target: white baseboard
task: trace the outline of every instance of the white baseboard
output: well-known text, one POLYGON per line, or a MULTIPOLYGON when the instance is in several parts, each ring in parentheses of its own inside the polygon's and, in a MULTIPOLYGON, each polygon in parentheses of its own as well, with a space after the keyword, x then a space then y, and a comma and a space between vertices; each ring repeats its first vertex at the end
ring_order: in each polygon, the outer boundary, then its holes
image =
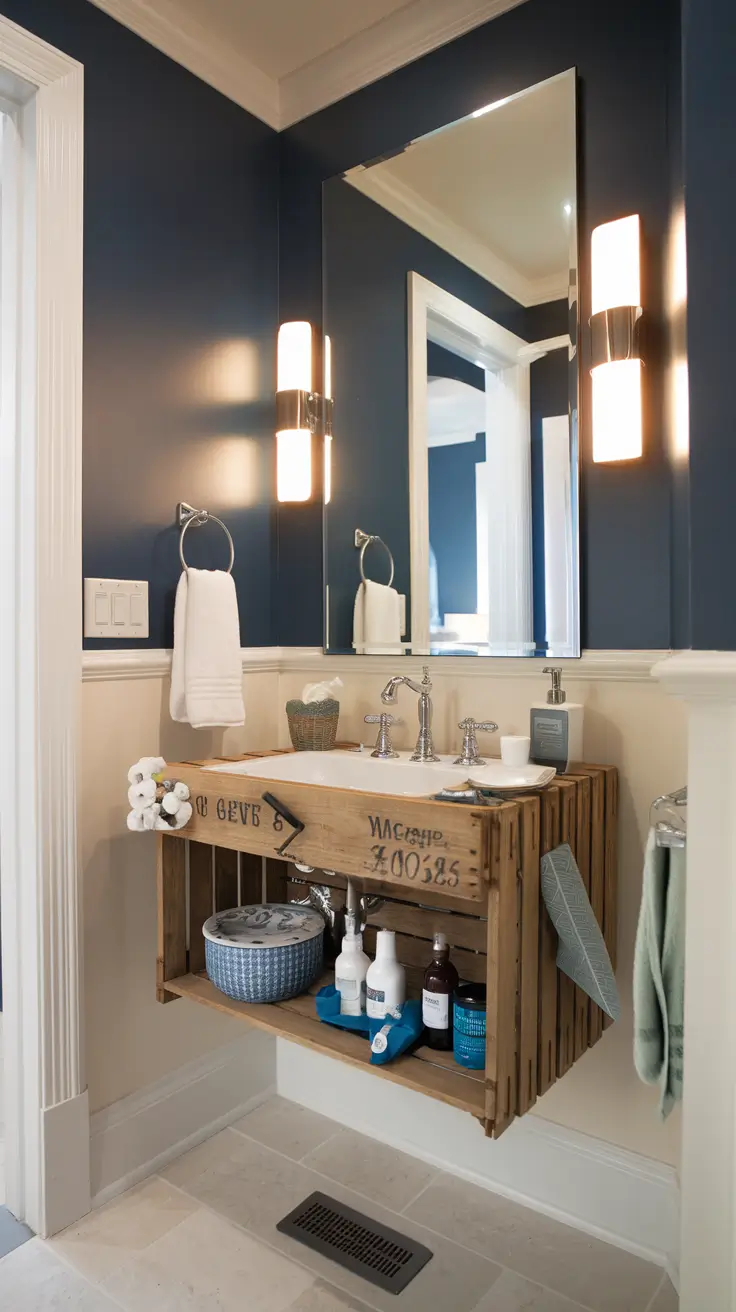
POLYGON ((90 1209, 90 1121, 88 1105, 88 1096, 86 1092, 44 1109, 42 1113, 43 1197, 42 1211, 39 1220, 39 1231, 42 1237, 49 1237, 75 1222, 90 1209))
POLYGON ((480 1126, 466 1113, 284 1040, 277 1039, 277 1089, 281 1095, 440 1168, 661 1265, 676 1277, 679 1242, 679 1191, 675 1169, 531 1115, 518 1119, 497 1142, 484 1138, 480 1126))
POLYGON ((98 1206, 155 1172, 182 1153, 240 1118, 275 1091, 275 1043, 271 1036, 253 1029, 241 1038, 181 1068, 152 1085, 92 1115, 90 1123, 90 1161, 92 1206, 98 1206))

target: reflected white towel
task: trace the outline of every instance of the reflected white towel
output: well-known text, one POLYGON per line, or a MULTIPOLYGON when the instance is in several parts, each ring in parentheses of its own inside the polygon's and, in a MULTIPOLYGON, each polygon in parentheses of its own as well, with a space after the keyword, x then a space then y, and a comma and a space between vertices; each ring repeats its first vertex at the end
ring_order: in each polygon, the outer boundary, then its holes
POLYGON ((401 609, 399 593, 393 588, 369 580, 360 584, 355 598, 353 643, 357 652, 368 654, 400 654, 403 650, 401 644, 401 609))
POLYGON ((181 575, 176 592, 170 706, 171 719, 199 728, 242 725, 245 720, 242 686, 242 665, 237 597, 232 576, 224 571, 212 571, 190 568, 181 575))

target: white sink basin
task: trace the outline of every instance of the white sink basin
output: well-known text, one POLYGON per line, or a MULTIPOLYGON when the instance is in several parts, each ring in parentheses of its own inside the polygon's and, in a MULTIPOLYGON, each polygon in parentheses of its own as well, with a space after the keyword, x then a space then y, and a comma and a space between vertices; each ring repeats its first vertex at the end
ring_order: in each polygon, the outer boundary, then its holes
POLYGON ((467 779, 467 767, 454 766, 446 760, 438 763, 410 762, 410 752, 402 753, 398 759, 385 761, 372 758, 369 752, 360 753, 338 750, 327 752, 300 752, 208 767, 212 771, 238 775, 254 776, 262 779, 295 783, 307 783, 329 787, 406 797, 429 797, 444 788, 461 786, 467 779))

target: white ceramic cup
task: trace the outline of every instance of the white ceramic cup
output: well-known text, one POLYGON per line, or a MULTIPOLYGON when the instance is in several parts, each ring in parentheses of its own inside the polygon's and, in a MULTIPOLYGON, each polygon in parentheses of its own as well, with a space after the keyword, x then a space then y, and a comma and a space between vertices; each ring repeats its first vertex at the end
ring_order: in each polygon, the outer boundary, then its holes
POLYGON ((519 735, 505 735, 500 738, 501 759, 504 764, 510 767, 522 767, 528 765, 530 752, 530 737, 519 735))

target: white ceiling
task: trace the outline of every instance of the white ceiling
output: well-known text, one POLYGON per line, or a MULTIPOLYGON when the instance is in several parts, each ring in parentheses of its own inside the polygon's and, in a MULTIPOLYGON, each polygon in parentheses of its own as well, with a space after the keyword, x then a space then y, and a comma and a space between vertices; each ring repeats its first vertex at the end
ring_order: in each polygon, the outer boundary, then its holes
POLYGON ((91 0, 95 4, 274 128, 284 128, 519 4, 525 0, 91 0))
POLYGON ((468 118, 412 143, 404 152, 367 169, 353 169, 345 176, 353 185, 527 306, 567 295, 576 195, 575 79, 572 70, 504 102, 481 116, 468 118), (572 215, 566 215, 564 205, 571 205, 572 215))

